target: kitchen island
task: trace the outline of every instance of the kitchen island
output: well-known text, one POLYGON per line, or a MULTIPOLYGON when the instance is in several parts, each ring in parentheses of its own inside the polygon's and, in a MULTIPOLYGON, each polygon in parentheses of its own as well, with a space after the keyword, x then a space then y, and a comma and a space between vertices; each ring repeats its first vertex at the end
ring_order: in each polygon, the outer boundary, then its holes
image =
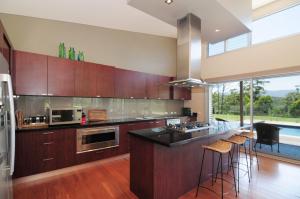
MULTIPOLYGON (((221 139, 227 138, 234 134, 239 127, 226 124, 222 122, 221 124, 217 124, 205 129, 189 133, 176 132, 165 128, 156 128, 133 131, 129 131, 130 137, 130 190, 140 198, 147 199, 174 199, 179 197, 197 186, 203 150, 201 146, 209 144, 221 139)), ((207 153, 203 170, 202 180, 204 181, 210 177, 213 163, 217 165, 218 156, 211 153, 207 153)), ((224 167, 227 166, 227 156, 224 159, 224 167)))

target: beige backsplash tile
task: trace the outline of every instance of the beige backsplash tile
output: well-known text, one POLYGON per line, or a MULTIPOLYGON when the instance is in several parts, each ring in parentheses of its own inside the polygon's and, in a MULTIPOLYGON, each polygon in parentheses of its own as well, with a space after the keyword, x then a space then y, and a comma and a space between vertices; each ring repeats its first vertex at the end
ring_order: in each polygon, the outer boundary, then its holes
POLYGON ((184 105, 183 101, 175 100, 157 100, 135 99, 126 99, 104 98, 91 98, 69 97, 55 97, 33 96, 19 96, 15 101, 16 106, 16 110, 24 112, 25 117, 39 115, 48 115, 49 107, 73 107, 78 106, 83 108, 84 112, 87 112, 88 109, 103 109, 107 110, 108 117, 109 119, 128 118, 146 116, 158 116, 176 114, 181 114, 181 109, 184 105))

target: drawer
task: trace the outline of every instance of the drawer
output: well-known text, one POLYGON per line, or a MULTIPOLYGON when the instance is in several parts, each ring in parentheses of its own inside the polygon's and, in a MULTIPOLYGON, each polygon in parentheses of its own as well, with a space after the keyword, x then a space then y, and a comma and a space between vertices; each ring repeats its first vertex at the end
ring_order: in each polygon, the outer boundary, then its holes
POLYGON ((50 157, 46 157, 41 159, 39 164, 40 170, 39 172, 44 172, 54 170, 56 169, 56 160, 54 156, 50 157))
POLYGON ((53 131, 42 131, 44 132, 40 132, 39 135, 39 139, 41 143, 48 143, 53 142, 55 141, 57 132, 53 131))

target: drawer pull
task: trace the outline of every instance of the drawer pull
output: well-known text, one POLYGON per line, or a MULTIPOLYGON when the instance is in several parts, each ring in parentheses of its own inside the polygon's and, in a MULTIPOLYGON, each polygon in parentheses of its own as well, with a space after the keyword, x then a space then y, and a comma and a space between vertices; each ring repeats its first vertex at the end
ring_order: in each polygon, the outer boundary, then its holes
POLYGON ((43 135, 47 135, 52 134, 55 132, 44 132, 43 135))
POLYGON ((51 145, 55 143, 53 142, 47 142, 42 144, 46 145, 51 145))
POLYGON ((45 158, 47 159, 43 159, 43 161, 50 161, 55 159, 53 158, 45 158))
POLYGON ((159 124, 161 122, 156 122, 154 123, 159 124))

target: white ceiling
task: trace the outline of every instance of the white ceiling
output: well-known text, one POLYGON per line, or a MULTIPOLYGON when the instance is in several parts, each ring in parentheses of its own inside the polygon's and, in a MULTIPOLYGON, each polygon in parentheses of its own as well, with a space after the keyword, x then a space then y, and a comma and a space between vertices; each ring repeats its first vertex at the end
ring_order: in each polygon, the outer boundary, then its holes
MULTIPOLYGON (((174 4, 170 6, 176 8, 172 10, 172 16, 168 20, 158 17, 154 17, 127 4, 127 0, 50 0, 46 1, 40 0, 0 0, 0 13, 4 13, 28 16, 47 19, 84 24, 115 29, 130 31, 176 38, 176 20, 183 15, 190 11, 196 12, 196 14, 202 18, 204 40, 209 41, 215 41, 249 31, 245 25, 246 17, 248 20, 248 1, 251 8, 251 0, 244 0, 236 2, 236 0, 174 0, 174 4), (215 29, 222 30, 216 34, 215 29), (186 6, 187 2, 191 5, 186 6), (179 7, 175 4, 183 6, 179 7)), ((164 13, 169 7, 163 2, 166 0, 137 0, 147 5, 151 2, 158 2, 162 3, 162 7, 157 9, 164 13)))
POLYGON ((143 33, 164 36, 175 38, 177 33, 176 28, 160 20, 138 10, 128 5, 126 0, 45 0, 0 0, 0 13, 4 13, 28 16, 40 18, 71 22, 90 25, 109 28, 143 33))
POLYGON ((252 9, 256 9, 272 2, 277 1, 275 0, 252 0, 252 9))
POLYGON ((178 25, 177 24, 177 19, 184 17, 188 13, 192 13, 200 17, 201 21, 201 29, 202 39, 213 43, 235 36, 245 33, 250 31, 247 26, 242 22, 247 21, 251 21, 251 0, 243 0, 236 4, 236 0, 175 0, 172 4, 168 5, 162 0, 128 0, 128 4, 143 11, 144 12, 156 17, 161 20, 174 26, 178 25), (236 10, 236 6, 240 6, 238 8, 245 8, 246 12, 241 14, 237 8, 236 10), (214 31, 217 29, 221 30, 218 32, 214 31), (240 17, 244 19, 242 21, 240 17), (249 20, 245 20, 246 17, 249 20))

